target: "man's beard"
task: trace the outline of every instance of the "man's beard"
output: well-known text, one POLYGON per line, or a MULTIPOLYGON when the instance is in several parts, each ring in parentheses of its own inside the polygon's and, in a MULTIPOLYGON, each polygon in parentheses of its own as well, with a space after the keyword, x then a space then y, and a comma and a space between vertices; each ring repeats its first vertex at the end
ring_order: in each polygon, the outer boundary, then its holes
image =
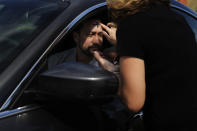
POLYGON ((86 56, 93 57, 93 52, 96 51, 101 51, 102 50, 102 46, 97 44, 94 44, 90 46, 85 50, 80 47, 81 50, 86 56))

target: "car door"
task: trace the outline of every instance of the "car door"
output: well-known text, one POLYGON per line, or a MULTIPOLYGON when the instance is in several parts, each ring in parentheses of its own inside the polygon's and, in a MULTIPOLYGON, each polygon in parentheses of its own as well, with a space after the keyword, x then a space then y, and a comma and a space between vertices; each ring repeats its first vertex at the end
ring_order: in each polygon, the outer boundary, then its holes
POLYGON ((31 100, 27 100, 27 103, 19 104, 14 105, 14 101, 18 98, 25 87, 39 68, 30 74, 31 67, 35 61, 43 51, 44 47, 53 31, 49 31, 48 35, 42 35, 42 33, 48 30, 46 27, 50 25, 52 21, 54 21, 58 15, 66 9, 70 5, 65 3, 63 7, 60 3, 51 1, 42 1, 38 0, 36 1, 14 0, 16 1, 8 0, 2 0, 0 3, 0 16, 1 18, 0 23, 1 35, 0 42, 1 46, 0 61, 1 65, 0 74, 1 79, 0 96, 0 106, 1 104, 0 113, 0 130, 7 131, 26 130, 66 130, 65 126, 59 121, 49 113, 48 113, 36 105, 32 105, 31 100), (38 44, 34 43, 36 40, 38 44), (40 37, 44 37, 41 39, 40 37))
MULTIPOLYGON (((34 101, 35 94, 31 92, 27 92, 32 88, 37 88, 34 86, 37 77, 40 72, 45 69, 46 65, 47 55, 69 30, 88 14, 94 10, 101 7, 105 6, 106 4, 98 0, 89 2, 89 0, 79 1, 73 1, 35 0, 29 1, 33 2, 28 4, 33 8, 34 4, 37 5, 37 2, 46 3, 44 2, 49 2, 47 6, 43 5, 43 6, 31 11, 31 8, 26 8, 22 16, 20 13, 14 18, 18 18, 29 19, 26 25, 18 26, 16 32, 12 32, 16 36, 9 36, 9 32, 7 33, 9 37, 6 36, 3 42, 11 43, 11 45, 16 45, 15 41, 20 37, 22 38, 29 34, 28 30, 34 29, 35 27, 31 25, 31 22, 37 24, 44 24, 44 26, 39 26, 39 31, 37 31, 32 34, 30 33, 29 41, 23 41, 28 44, 21 45, 21 48, 14 54, 10 55, 11 58, 9 60, 2 68, 0 76, 0 106, 1 104, 0 113, 0 130, 9 131, 15 131, 19 130, 30 131, 36 130, 40 131, 47 130, 53 131, 54 130, 60 130, 68 131, 72 130, 72 129, 48 111, 43 108, 42 104, 38 103, 34 101), (39 23, 34 19, 37 19, 43 12, 44 21, 39 23), (50 18, 46 16, 48 11, 52 13, 48 15, 50 18)), ((4 4, 0 4, 0 11, 4 11, 7 3, 13 8, 17 6, 18 11, 21 7, 22 12, 27 5, 23 5, 19 2, 29 2, 25 0, 17 0, 14 2, 11 0, 5 1, 4 0, 4 4)), ((6 24, 7 22, 13 25, 14 19, 12 21, 8 17, 4 22, 1 18, 1 22, 6 24)), ((6 13, 4 14, 8 16, 17 13, 13 10, 7 12, 11 14, 7 15, 6 13)), ((1 49, 2 53, 5 50, 10 48, 1 49)), ((22 40, 16 43, 20 45, 20 44, 22 40)), ((5 57, 5 59, 9 57, 5 57)))

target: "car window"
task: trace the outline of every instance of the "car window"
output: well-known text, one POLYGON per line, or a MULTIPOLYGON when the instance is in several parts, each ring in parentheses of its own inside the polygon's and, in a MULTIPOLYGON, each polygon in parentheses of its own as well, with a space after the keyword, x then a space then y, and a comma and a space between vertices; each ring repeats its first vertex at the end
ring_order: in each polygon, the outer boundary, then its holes
POLYGON ((14 59, 39 33, 57 17, 63 10, 69 6, 69 3, 67 3, 61 0, 1 0, 0 3, 0 72, 2 72, 14 59))
POLYGON ((184 15, 184 17, 193 31, 195 35, 196 40, 197 42, 197 19, 192 16, 191 16, 188 14, 182 11, 176 9, 172 9, 179 14, 181 14, 183 17, 184 15))

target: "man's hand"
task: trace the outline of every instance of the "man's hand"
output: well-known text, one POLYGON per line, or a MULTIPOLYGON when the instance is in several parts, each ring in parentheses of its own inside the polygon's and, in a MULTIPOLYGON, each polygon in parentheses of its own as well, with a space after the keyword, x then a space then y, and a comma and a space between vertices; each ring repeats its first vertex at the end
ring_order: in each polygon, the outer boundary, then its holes
POLYGON ((98 51, 94 51, 93 54, 93 55, 98 62, 101 67, 108 71, 113 72, 117 71, 119 68, 118 66, 113 64, 101 56, 99 52, 98 51))
POLYGON ((101 23, 101 27, 103 28, 103 34, 106 38, 112 45, 116 45, 117 41, 116 39, 116 35, 117 27, 114 23, 111 22, 107 24, 107 26, 101 23))

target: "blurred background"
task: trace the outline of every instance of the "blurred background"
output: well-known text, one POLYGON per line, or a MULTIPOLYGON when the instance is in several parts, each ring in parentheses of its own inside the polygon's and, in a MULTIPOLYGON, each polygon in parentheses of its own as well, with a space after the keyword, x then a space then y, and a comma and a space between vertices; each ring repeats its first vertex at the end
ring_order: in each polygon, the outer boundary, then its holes
POLYGON ((197 0, 177 0, 180 2, 186 5, 192 9, 197 12, 197 0))

